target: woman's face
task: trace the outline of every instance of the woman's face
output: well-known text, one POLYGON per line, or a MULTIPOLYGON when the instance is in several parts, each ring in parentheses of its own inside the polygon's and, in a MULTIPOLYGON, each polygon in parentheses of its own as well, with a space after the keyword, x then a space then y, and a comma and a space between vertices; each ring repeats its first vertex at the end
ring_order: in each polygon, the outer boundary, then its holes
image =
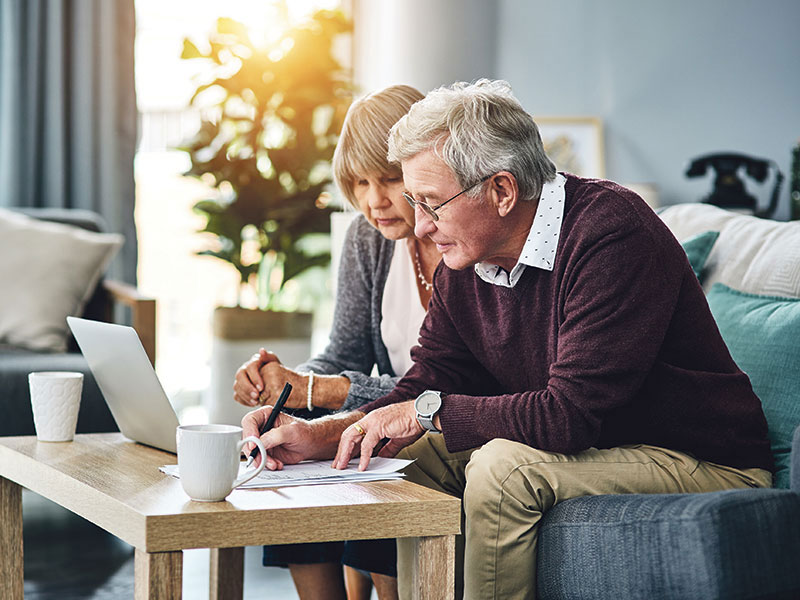
POLYGON ((378 175, 368 175, 354 181, 353 186, 354 195, 358 203, 359 208, 371 225, 377 229, 386 238, 392 240, 403 239, 413 235, 414 223, 414 210, 403 197, 404 185, 402 174, 398 171, 393 173, 386 173, 378 175))

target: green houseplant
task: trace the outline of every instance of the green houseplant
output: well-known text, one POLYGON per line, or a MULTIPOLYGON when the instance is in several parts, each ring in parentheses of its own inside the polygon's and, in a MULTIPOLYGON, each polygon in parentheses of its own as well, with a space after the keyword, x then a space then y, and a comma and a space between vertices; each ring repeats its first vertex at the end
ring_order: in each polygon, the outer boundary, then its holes
POLYGON ((187 173, 212 185, 214 195, 197 203, 193 209, 205 217, 203 232, 215 235, 215 246, 199 252, 230 263, 239 273, 239 291, 237 307, 216 307, 213 317, 210 380, 207 401, 210 422, 238 424, 247 409, 235 404, 230 393, 235 371, 260 345, 271 349, 287 364, 297 365, 310 355, 311 313, 297 311, 297 296, 307 300, 310 294, 286 294, 288 286, 312 267, 327 265, 330 259, 329 240, 331 207, 324 200, 323 192, 331 180, 330 162, 351 96, 348 75, 333 55, 334 39, 350 31, 350 25, 338 11, 318 11, 305 22, 286 31, 272 48, 260 49, 252 43, 243 24, 221 17, 203 49, 186 38, 181 56, 188 60, 205 60, 212 68, 213 78, 197 87, 191 102, 202 107, 202 122, 195 136, 183 146, 192 161, 187 173), (259 311, 242 307, 242 289, 255 283, 259 311))
POLYGON ((187 173, 211 184, 216 194, 197 203, 194 208, 207 219, 203 230, 216 236, 216 245, 199 253, 224 260, 238 270, 241 286, 256 284, 260 309, 281 309, 281 294, 287 283, 311 267, 327 265, 331 257, 327 245, 314 237, 330 233, 330 206, 325 205, 323 192, 331 180, 330 161, 351 96, 347 73, 332 54, 335 38, 350 31, 350 25, 339 11, 318 11, 303 23, 288 30, 272 48, 260 49, 251 42, 245 25, 228 18, 219 18, 204 50, 185 38, 182 59, 207 61, 215 78, 198 86, 190 102, 203 107, 201 127, 182 149, 190 155, 191 167, 187 173))

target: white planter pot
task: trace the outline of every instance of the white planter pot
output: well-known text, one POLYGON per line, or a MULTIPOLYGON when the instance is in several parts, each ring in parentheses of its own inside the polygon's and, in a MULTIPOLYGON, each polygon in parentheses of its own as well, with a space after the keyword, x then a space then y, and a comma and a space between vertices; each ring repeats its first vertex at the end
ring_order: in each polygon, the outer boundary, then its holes
POLYGON ((210 383, 206 400, 210 423, 239 425, 244 415, 252 409, 236 403, 233 399, 233 386, 235 373, 241 365, 247 361, 262 347, 276 354, 284 365, 293 367, 307 360, 311 351, 311 337, 312 317, 311 313, 287 313, 245 309, 238 307, 217 307, 213 315, 213 335, 211 357, 210 383))

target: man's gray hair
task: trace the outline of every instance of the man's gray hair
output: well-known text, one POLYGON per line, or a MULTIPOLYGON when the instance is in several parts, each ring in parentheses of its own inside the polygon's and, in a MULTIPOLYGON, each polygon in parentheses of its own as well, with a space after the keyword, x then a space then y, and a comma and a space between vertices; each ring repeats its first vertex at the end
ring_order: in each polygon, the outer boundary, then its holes
MULTIPOLYGON (((521 201, 537 199, 544 183, 553 179, 556 174, 555 166, 545 153, 539 131, 533 119, 512 94, 510 85, 506 81, 481 79, 473 83, 459 82, 433 90, 422 100, 414 104, 408 113, 392 127, 389 137, 388 162, 401 162, 430 149, 451 169, 462 188, 473 185, 485 177, 501 171, 508 171, 514 175, 518 183, 521 201)), ((480 192, 480 185, 466 194, 475 198, 480 192)))

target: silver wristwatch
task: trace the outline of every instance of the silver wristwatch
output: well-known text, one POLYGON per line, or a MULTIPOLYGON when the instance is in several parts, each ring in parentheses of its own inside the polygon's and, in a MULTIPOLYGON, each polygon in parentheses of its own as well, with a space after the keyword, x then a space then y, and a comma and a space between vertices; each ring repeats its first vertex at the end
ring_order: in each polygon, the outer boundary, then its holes
POLYGON ((433 433, 443 433, 433 424, 433 417, 441 409, 443 396, 441 392, 430 390, 426 390, 416 398, 414 405, 417 420, 425 431, 433 433))

